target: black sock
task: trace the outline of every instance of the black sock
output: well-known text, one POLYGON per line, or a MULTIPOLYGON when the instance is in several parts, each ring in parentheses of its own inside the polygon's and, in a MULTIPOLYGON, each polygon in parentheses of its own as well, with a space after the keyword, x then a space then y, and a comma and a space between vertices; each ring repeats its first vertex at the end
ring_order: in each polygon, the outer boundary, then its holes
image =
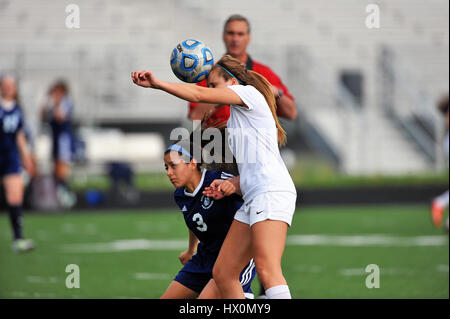
POLYGON ((22 212, 22 206, 18 205, 20 206, 9 206, 9 216, 11 224, 13 230, 13 234, 14 240, 21 239, 23 239, 22 229, 23 225, 22 212))

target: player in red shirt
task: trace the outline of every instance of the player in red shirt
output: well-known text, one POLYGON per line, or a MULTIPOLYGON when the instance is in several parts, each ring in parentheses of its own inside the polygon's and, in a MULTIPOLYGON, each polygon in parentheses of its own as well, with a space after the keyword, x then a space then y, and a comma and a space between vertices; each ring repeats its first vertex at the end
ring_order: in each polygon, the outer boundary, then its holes
MULTIPOLYGON (((240 15, 231 15, 224 24, 223 40, 228 54, 239 60, 241 62, 246 64, 247 69, 252 70, 264 76, 272 85, 272 89, 277 101, 277 115, 284 118, 291 120, 295 119, 297 115, 297 111, 294 99, 280 79, 269 67, 255 61, 248 55, 246 49, 250 41, 250 25, 247 19, 240 15)), ((230 110, 228 105, 214 105, 202 103, 189 103, 189 118, 193 120, 202 120, 206 115, 206 125, 214 123, 218 124, 227 122, 230 115, 230 110)), ((207 87, 206 79, 198 84, 207 87)))

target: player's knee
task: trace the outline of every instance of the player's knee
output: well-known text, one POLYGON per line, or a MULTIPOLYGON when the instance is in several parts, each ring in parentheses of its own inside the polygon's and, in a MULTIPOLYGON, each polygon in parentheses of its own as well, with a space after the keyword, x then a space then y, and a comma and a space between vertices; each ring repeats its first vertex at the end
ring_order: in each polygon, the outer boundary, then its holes
POLYGON ((217 285, 221 285, 224 282, 226 282, 226 276, 227 276, 226 272, 221 265, 217 265, 216 263, 213 268, 213 278, 217 285))
POLYGON ((255 265, 257 276, 258 274, 258 279, 261 283, 264 287, 270 275, 268 269, 262 265, 258 265, 255 261, 255 265))
POLYGON ((263 261, 265 260, 259 260, 255 259, 255 266, 259 281, 260 281, 263 286, 268 286, 273 280, 278 281, 276 280, 281 280, 283 276, 282 274, 281 265, 277 265, 272 263, 266 262, 263 261))
POLYGON ((233 279, 239 280, 239 271, 236 276, 235 272, 230 269, 225 269, 227 268, 219 264, 216 264, 213 269, 213 276, 214 280, 218 286, 221 286, 228 283, 229 282, 233 279))

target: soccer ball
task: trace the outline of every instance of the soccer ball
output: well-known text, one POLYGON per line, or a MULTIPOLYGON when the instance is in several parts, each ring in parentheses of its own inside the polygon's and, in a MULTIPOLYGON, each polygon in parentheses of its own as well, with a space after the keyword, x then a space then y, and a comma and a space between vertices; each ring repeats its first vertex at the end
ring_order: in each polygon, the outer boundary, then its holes
POLYGON ((211 49, 206 46, 203 42, 193 39, 188 39, 178 44, 173 50, 170 59, 170 64, 173 72, 182 81, 190 83, 196 83, 206 79, 213 65, 214 61, 213 55, 211 49))

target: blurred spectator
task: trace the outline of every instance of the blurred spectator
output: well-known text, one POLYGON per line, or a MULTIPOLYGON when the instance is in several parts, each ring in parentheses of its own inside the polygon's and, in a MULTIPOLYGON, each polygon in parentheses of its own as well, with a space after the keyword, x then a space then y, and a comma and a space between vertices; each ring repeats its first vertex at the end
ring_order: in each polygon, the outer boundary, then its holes
MULTIPOLYGON (((442 222, 445 211, 449 204, 449 192, 448 190, 442 194, 434 199, 432 205, 431 212, 432 220, 436 228, 440 228, 442 226, 442 222)), ((444 147, 446 152, 447 160, 447 164, 449 159, 449 96, 443 98, 438 105, 438 109, 446 119, 446 126, 447 130, 445 139, 444 143, 444 147)), ((447 217, 446 227, 448 232, 449 226, 449 221, 447 217)))
POLYGON ((49 90, 48 102, 43 107, 41 111, 41 119, 49 124, 52 132, 52 157, 54 164, 54 170, 53 172, 57 188, 57 198, 64 207, 72 207, 76 201, 75 195, 69 190, 68 183, 68 179, 70 172, 70 167, 74 150, 74 136, 72 126, 72 119, 73 105, 69 97, 69 91, 68 86, 64 81, 58 80, 49 90))
POLYGON ((34 244, 32 240, 25 240, 23 234, 23 218, 22 211, 24 191, 24 182, 21 173, 22 164, 32 177, 35 173, 34 166, 27 145, 27 143, 24 132, 24 122, 23 113, 18 103, 18 92, 16 83, 13 77, 5 76, 0 81, 0 91, 1 95, 0 102, 0 176, 4 185, 8 207, 9 217, 13 233, 13 250, 17 252, 27 252, 34 248, 34 244))
MULTIPOLYGON (((247 52, 247 47, 250 42, 250 25, 248 21, 244 16, 238 15, 232 15, 226 21, 224 25, 223 35, 223 39, 226 49, 226 53, 237 59, 241 62, 245 64, 248 70, 252 70, 264 76, 272 85, 272 89, 277 101, 277 115, 284 118, 291 120, 295 119, 297 115, 297 111, 294 99, 289 92, 287 88, 282 82, 280 78, 267 66, 253 60, 247 52)), ((192 120, 202 120, 204 117, 207 118, 206 124, 226 122, 230 115, 230 111, 229 106, 207 104, 203 103, 189 103, 189 118, 192 120)), ((207 81, 205 80, 198 84, 207 87, 207 81)))

